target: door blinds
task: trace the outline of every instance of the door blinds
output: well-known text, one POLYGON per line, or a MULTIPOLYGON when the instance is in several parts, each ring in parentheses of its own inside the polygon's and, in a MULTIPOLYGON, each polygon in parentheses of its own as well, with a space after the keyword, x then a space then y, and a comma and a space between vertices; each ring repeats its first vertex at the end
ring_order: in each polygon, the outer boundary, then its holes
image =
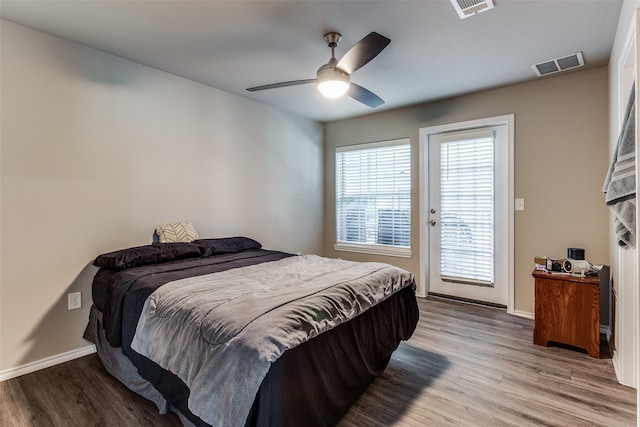
POLYGON ((441 236, 441 280, 488 286, 492 286, 494 281, 494 132, 487 130, 448 133, 441 138, 441 197, 440 226, 441 236))

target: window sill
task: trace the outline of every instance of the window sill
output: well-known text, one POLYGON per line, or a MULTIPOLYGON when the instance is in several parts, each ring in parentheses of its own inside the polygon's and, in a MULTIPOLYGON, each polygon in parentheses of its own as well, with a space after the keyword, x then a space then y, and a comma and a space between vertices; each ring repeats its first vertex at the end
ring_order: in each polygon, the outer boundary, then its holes
POLYGON ((383 245, 367 244, 362 244, 339 242, 333 245, 336 251, 341 251, 363 253, 377 255, 407 258, 412 258, 412 252, 410 248, 396 247, 383 245))

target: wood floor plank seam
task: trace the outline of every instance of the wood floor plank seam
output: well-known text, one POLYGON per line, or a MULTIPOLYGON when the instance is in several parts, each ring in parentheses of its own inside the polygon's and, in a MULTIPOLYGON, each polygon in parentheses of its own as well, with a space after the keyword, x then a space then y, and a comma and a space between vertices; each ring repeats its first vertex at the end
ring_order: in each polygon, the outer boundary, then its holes
MULTIPOLYGON (((611 359, 605 354, 601 359, 592 358, 580 351, 555 346, 545 347, 533 345, 533 320, 509 315, 503 310, 434 298, 419 299, 420 319, 417 330, 409 341, 401 343, 383 374, 371 383, 365 392, 338 424, 338 427, 513 426, 608 426, 632 427, 636 425, 636 391, 617 383, 611 359)), ((72 361, 0 383, 0 423, 3 427, 148 426, 181 426, 176 414, 161 415, 153 404, 130 391, 107 373, 96 354, 92 354, 72 361)))

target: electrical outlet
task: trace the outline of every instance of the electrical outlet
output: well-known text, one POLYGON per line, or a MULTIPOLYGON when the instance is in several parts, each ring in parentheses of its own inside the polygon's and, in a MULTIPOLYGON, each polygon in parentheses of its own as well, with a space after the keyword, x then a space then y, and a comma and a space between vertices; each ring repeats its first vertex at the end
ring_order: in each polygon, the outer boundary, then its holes
POLYGON ((73 293, 69 293, 68 296, 68 310, 78 309, 81 308, 81 292, 75 292, 73 293))

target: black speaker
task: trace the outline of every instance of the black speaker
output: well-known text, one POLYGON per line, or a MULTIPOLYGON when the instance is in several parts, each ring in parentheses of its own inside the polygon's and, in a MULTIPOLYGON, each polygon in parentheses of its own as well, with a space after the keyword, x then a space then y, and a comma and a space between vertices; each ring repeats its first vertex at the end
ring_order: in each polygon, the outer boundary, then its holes
POLYGON ((567 251, 567 258, 575 260, 585 260, 585 250, 581 248, 568 248, 567 251))

